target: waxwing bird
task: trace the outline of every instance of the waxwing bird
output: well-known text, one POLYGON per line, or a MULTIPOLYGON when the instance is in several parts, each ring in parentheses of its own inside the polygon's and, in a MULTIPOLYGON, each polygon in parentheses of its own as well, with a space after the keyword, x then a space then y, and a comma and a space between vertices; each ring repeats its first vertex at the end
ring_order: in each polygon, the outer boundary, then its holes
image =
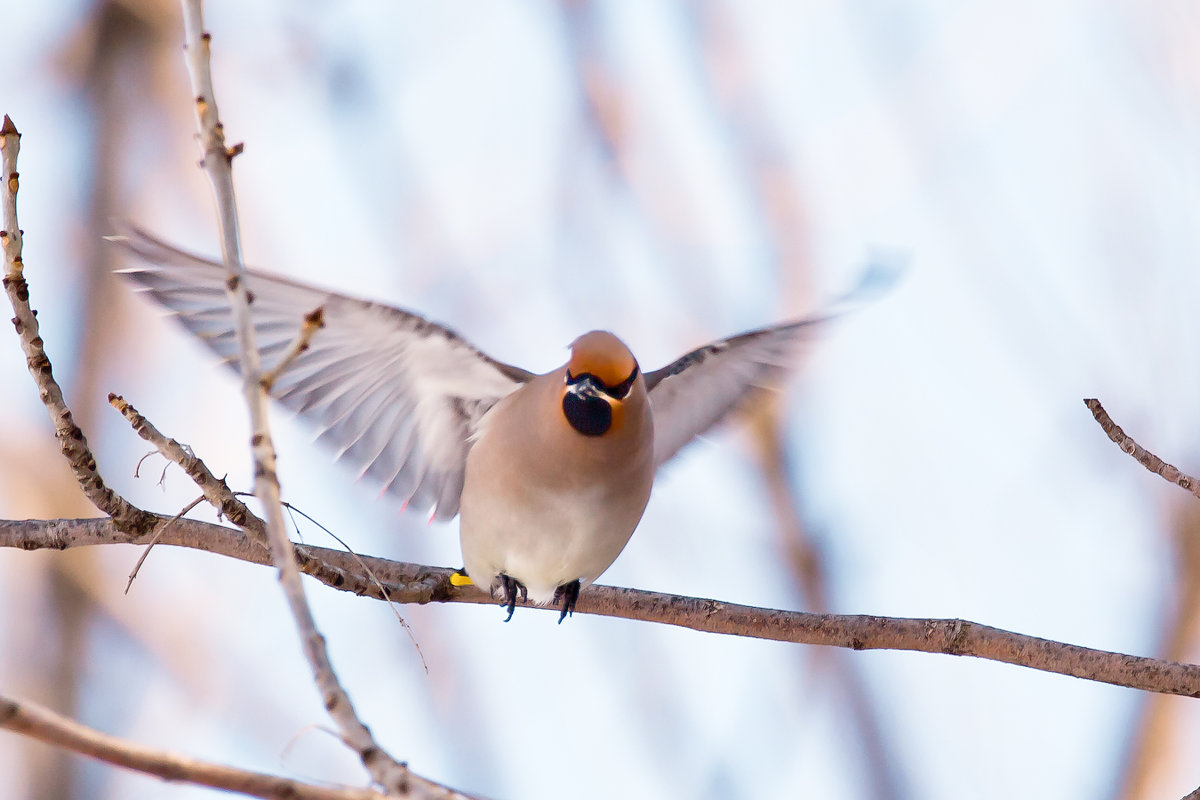
MULTIPOLYGON (((492 359, 448 329, 405 310, 354 298, 251 270, 244 277, 252 299, 250 310, 264 370, 270 370, 293 345, 305 316, 321 308, 325 325, 272 383, 271 396, 320 427, 320 436, 343 458, 410 507, 432 509, 433 518, 448 520, 461 513, 460 534, 465 573, 479 587, 502 593, 510 619, 518 597, 561 607, 560 620, 573 611, 580 589, 595 581, 620 554, 644 514, 657 468, 792 361, 798 344, 826 317, 799 320, 710 343, 657 370, 644 373, 628 347, 612 333, 594 330, 575 339, 565 365, 540 375, 492 359)), ((147 264, 123 272, 223 359, 237 368, 237 346, 225 285, 226 267, 181 251, 133 227, 112 239, 147 264)))

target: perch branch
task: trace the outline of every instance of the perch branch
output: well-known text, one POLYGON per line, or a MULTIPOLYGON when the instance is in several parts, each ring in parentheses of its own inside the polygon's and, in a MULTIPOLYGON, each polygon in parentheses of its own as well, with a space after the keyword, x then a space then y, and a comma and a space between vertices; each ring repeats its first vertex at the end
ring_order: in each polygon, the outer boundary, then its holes
POLYGON ((1085 399, 1084 401, 1098 423, 1112 441, 1118 445, 1122 451, 1131 456, 1148 470, 1187 490, 1200 500, 1200 480, 1185 473, 1139 445, 1134 439, 1123 431, 1111 418, 1098 399, 1085 399))
MULTIPOLYGON (((976 657, 1146 691, 1200 698, 1200 666, 1104 651, 1025 635, 959 619, 916 619, 858 615, 818 614, 765 609, 714 600, 595 585, 581 592, 576 612, 668 624, 700 631, 788 642, 841 647, 857 650, 890 649, 976 657)), ((410 603, 453 602, 496 604, 488 594, 472 586, 456 587, 449 582, 454 570, 359 556, 379 581, 376 585, 350 554, 322 548, 295 546, 307 554, 311 565, 321 566, 308 573, 335 588, 382 600, 384 589, 392 601, 410 603)), ((27 549, 54 549, 120 542, 139 544, 149 540, 150 533, 135 537, 119 532, 107 518, 94 520, 0 521, 0 546, 27 549)), ((160 544, 185 546, 260 564, 269 564, 267 557, 242 531, 182 518, 161 533, 160 544)))
POLYGON ((0 695, 0 727, 101 761, 175 782, 180 781, 262 798, 281 800, 387 800, 384 795, 367 789, 318 786, 276 776, 200 761, 183 756, 142 746, 99 732, 28 701, 19 701, 0 695))

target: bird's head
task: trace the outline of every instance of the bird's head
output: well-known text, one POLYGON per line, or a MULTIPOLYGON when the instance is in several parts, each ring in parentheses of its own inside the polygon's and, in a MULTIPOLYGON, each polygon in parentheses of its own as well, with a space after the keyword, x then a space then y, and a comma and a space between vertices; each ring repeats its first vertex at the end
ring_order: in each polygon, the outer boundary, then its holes
POLYGON ((577 338, 571 345, 571 355, 566 367, 562 401, 562 408, 565 418, 576 431, 586 436, 602 436, 613 429, 620 429, 625 413, 625 405, 633 396, 638 383, 639 369, 636 360, 626 345, 614 335, 605 331, 592 331, 577 338))

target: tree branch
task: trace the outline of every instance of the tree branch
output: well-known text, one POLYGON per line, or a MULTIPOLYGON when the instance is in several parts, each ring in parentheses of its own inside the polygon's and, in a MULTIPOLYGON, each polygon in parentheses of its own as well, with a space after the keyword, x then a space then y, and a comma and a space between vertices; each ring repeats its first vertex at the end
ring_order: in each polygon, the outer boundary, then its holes
MULTIPOLYGON (((0 163, 3 185, 0 191, 4 227, 0 234, 5 264, 3 285, 15 312, 14 322, 31 373, 53 421, 60 447, 83 491, 99 509, 111 516, 104 522, 110 539, 118 541, 151 540, 150 530, 171 520, 138 509, 107 487, 101 477, 82 431, 74 422, 50 367, 39 332, 36 316, 29 303, 29 288, 23 274, 22 234, 17 221, 16 195, 19 187, 17 164, 21 136, 7 114, 0 126, 0 163)), ((278 483, 274 478, 273 453, 268 470, 256 458, 256 474, 273 482, 278 535, 277 561, 291 566, 291 588, 288 597, 329 712, 342 729, 344 738, 358 753, 374 780, 394 795, 425 798, 456 798, 465 796, 411 772, 380 749, 356 716, 330 667, 322 639, 316 630, 304 599, 292 545, 287 538, 279 501, 278 483)), ((306 569, 333 583, 342 582, 336 569, 304 558, 306 569)), ((253 380, 254 393, 262 395, 255 368, 253 380)), ((253 530, 255 518, 246 511, 247 528, 253 530)), ((254 436, 253 443, 260 447, 269 438, 254 436)))
POLYGON ((49 744, 116 765, 171 781, 180 781, 272 800, 386 800, 386 796, 371 790, 347 787, 339 788, 313 785, 281 777, 200 761, 176 754, 145 747, 104 734, 28 701, 19 701, 0 695, 0 727, 29 736, 49 744))
MULTIPOLYGON (((803 613, 746 606, 714 600, 593 584, 581 593, 576 612, 660 623, 706 632, 797 643, 842 647, 856 650, 889 649, 974 657, 1151 692, 1200 697, 1200 666, 1104 651, 1016 633, 960 619, 931 619, 803 613)), ((358 556, 380 582, 377 586, 351 554, 324 548, 293 545, 305 562, 305 572, 334 588, 381 600, 385 590, 392 601, 406 603, 455 602, 491 604, 498 602, 475 587, 454 587, 449 580, 454 570, 358 556)), ((109 519, 0 521, 0 546, 24 549, 55 549, 121 542, 144 545, 152 534, 133 536, 119 532, 109 519)), ((159 543, 194 548, 259 564, 269 564, 266 554, 240 531, 209 523, 180 518, 159 535, 159 543)))
POLYGON ((139 436, 154 446, 164 458, 180 466, 200 489, 205 499, 219 514, 247 532, 264 547, 268 548, 265 523, 250 510, 229 488, 225 481, 216 477, 203 462, 177 441, 164 435, 121 396, 110 393, 108 397, 109 403, 124 416, 139 436))
POLYGON ((242 257, 232 174, 232 159, 241 152, 241 146, 227 147, 213 89, 210 62, 211 37, 204 29, 201 0, 181 0, 184 18, 186 61, 195 100, 199 139, 203 155, 202 164, 212 185, 217 205, 223 253, 243 379, 243 394, 249 410, 255 481, 254 491, 263 507, 271 552, 310 667, 326 708, 344 743, 355 751, 375 781, 390 791, 405 793, 415 788, 424 796, 441 796, 449 790, 409 773, 409 769, 381 748, 357 715, 330 662, 324 639, 317 629, 306 600, 295 557, 284 523, 276 464, 276 452, 270 435, 267 392, 261 379, 261 366, 249 309, 251 299, 244 282, 245 268, 242 257))
POLYGON ((1187 490, 1200 500, 1200 480, 1185 473, 1142 447, 1116 424, 1105 410, 1098 399, 1085 399, 1084 401, 1098 423, 1112 441, 1116 443, 1122 451, 1131 456, 1148 470, 1187 490))
POLYGON ((5 114, 0 131, 0 159, 3 176, 2 200, 4 229, 0 232, 5 264, 3 284, 15 314, 13 321, 26 357, 27 366, 39 390, 40 397, 49 412, 61 450, 82 490, 96 507, 113 518, 121 529, 133 532, 145 532, 155 523, 153 517, 129 503, 108 488, 100 474, 83 432, 75 423, 56 381, 39 332, 39 324, 29 302, 29 289, 23 274, 22 239, 24 234, 19 228, 16 203, 19 184, 17 161, 20 145, 20 135, 10 118, 5 114))

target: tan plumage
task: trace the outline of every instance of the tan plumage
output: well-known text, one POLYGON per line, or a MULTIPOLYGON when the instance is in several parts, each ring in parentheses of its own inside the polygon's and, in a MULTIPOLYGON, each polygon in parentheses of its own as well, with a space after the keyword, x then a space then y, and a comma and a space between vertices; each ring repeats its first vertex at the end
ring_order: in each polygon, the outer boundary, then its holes
MULTIPOLYGON (((794 349, 819 320, 808 319, 759 330, 704 346, 658 370, 643 375, 631 351, 611 332, 593 331, 575 340, 567 364, 542 376, 493 360, 450 331, 413 313, 251 271, 245 281, 253 296, 251 311, 264 368, 272 368, 295 338, 305 314, 322 307, 326 324, 272 386, 272 396, 320 426, 320 438, 406 504, 433 509, 435 517, 447 520, 461 511, 461 540, 466 573, 481 587, 501 590, 511 611, 519 593, 539 602, 561 601, 563 617, 573 608, 578 591, 603 573, 626 545, 648 502, 655 470, 794 358, 794 349)), ((149 265, 125 272, 219 355, 236 366, 236 346, 224 283, 224 267, 178 250, 135 228, 112 238, 149 265)))
POLYGON ((611 387, 627 379, 637 366, 625 345, 609 332, 591 332, 575 342, 568 365, 535 378, 497 403, 482 419, 468 458, 462 500, 460 533, 465 570, 475 583, 489 587, 497 576, 509 575, 525 586, 534 602, 551 602, 560 587, 578 580, 585 586, 595 580, 619 555, 640 519, 649 498, 654 476, 653 423, 643 376, 637 375, 625 399, 597 399, 611 406, 611 427, 598 435, 581 435, 562 413, 562 405, 570 390, 565 376, 590 373, 611 387), (628 367, 614 368, 611 357, 628 363, 628 367))

